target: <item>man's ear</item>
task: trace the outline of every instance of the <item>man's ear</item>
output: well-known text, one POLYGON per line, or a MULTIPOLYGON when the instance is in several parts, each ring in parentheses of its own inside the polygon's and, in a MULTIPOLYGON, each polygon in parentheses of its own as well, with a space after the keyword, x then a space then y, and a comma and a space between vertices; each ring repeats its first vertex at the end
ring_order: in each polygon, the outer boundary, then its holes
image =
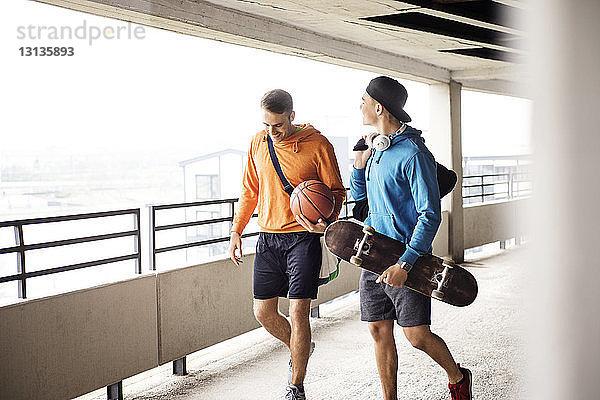
POLYGON ((290 122, 294 122, 293 121, 295 117, 295 111, 292 111, 290 114, 289 118, 290 122))
POLYGON ((376 103, 376 110, 375 108, 376 113, 378 116, 382 115, 383 111, 383 107, 380 103, 376 103))

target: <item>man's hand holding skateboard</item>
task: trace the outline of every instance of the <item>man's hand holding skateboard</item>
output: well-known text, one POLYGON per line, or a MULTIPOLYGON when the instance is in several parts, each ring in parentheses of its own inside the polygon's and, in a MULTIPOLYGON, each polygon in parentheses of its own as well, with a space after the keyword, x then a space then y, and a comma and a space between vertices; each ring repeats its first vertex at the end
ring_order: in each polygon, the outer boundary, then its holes
POLYGON ((391 286, 399 287, 403 286, 408 276, 407 271, 403 268, 403 264, 394 264, 385 270, 379 277, 376 282, 377 283, 383 282, 391 286))

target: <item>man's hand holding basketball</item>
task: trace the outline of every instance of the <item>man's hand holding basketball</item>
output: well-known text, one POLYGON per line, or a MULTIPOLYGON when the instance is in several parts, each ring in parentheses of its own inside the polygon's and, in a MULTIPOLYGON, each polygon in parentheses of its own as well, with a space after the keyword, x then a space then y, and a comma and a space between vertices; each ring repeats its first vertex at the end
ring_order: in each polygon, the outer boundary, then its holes
POLYGON ((295 216, 298 223, 302 226, 308 231, 312 233, 316 233, 323 234, 328 224, 321 219, 318 220, 317 224, 314 224, 305 217, 300 214, 295 216))
POLYGON ((242 259, 242 242, 240 234, 236 232, 231 232, 229 251, 229 255, 231 259, 235 264, 239 266, 239 264, 243 262, 242 259), (239 251, 239 257, 236 253, 236 251, 239 251))

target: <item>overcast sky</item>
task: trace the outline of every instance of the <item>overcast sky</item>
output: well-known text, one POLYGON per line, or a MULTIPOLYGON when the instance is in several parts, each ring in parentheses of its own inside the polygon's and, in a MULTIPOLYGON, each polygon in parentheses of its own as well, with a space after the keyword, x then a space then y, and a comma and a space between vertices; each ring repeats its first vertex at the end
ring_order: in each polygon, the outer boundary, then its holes
MULTIPOLYGON (((146 27, 137 29, 137 38, 125 22, 94 16, 30 1, 10 0, 0 4, 0 29, 2 62, 0 66, 0 132, 2 136, 0 154, 5 160, 12 155, 39 152, 90 154, 113 152, 175 153, 186 158, 226 148, 246 149, 251 135, 262 128, 258 102, 264 92, 273 88, 284 88, 294 95, 297 122, 311 122, 329 136, 349 136, 351 143, 368 130, 361 126, 359 104, 365 86, 375 74, 179 34, 146 27), (76 54, 71 57, 22 57, 18 49, 23 46, 72 46, 76 54), (121 38, 89 40, 93 34, 106 29, 112 34, 119 30, 121 38), (64 36, 70 31, 87 37, 55 39, 50 35, 62 32, 64 36)), ((529 102, 525 100, 463 91, 463 151, 465 155, 517 154, 529 152, 529 102)), ((406 107, 416 128, 427 129, 429 124, 428 93, 426 84, 404 81, 410 95, 406 107)))

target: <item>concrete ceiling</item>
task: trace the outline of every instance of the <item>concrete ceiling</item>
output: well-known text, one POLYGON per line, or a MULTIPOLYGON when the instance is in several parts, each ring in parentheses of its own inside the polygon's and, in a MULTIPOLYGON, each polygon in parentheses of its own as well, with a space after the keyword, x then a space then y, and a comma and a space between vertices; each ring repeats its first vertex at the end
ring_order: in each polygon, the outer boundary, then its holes
POLYGON ((525 93, 526 72, 523 66, 525 36, 523 26, 527 11, 527 2, 516 0, 415 0, 410 1, 378 0, 374 1, 356 0, 324 1, 320 0, 39 0, 46 3, 203 37, 259 48, 426 82, 448 82, 452 80, 462 83, 465 88, 520 96, 525 93))

